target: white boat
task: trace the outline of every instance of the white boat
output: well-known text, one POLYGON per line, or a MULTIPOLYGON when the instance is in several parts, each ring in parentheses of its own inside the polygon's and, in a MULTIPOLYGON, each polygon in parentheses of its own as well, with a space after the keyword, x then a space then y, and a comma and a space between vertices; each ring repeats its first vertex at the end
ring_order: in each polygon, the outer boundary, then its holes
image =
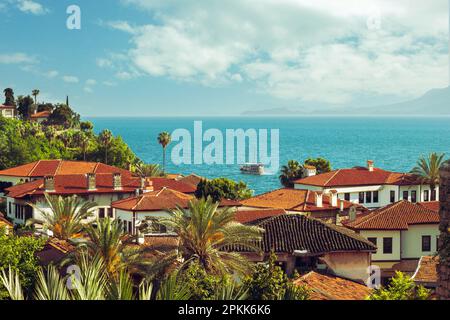
POLYGON ((263 175, 264 173, 264 164, 250 163, 245 163, 247 164, 243 164, 240 169, 242 173, 247 174, 259 175, 263 175))

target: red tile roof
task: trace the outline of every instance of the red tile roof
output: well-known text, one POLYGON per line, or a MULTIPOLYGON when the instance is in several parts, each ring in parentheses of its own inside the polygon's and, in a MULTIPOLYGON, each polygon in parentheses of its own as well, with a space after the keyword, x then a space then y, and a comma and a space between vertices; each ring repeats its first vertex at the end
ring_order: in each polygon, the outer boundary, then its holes
POLYGON ((305 275, 294 281, 294 284, 299 285, 305 285, 310 291, 310 300, 364 300, 371 294, 371 289, 366 286, 353 281, 342 278, 336 276, 320 274, 313 271, 305 275))
POLYGON ((188 193, 193 193, 196 191, 196 187, 190 184, 188 184, 182 181, 179 181, 167 178, 150 178, 153 183, 153 186, 155 190, 159 190, 163 188, 164 187, 179 191, 179 192, 188 193))
POLYGON ((10 106, 0 105, 0 109, 14 109, 15 111, 16 107, 12 106, 10 106))
POLYGON ((32 119, 43 118, 48 118, 51 114, 51 112, 49 111, 41 111, 43 112, 38 112, 32 115, 31 116, 32 119))
MULTIPOLYGON (((112 207, 123 210, 136 212, 157 211, 172 209, 177 207, 188 208, 189 202, 195 198, 193 195, 184 193, 165 187, 159 190, 145 193, 141 195, 113 202, 112 207)), ((230 200, 222 200, 219 207, 232 207, 239 206, 241 203, 230 200)))
POLYGON ((235 218, 236 221, 243 224, 251 222, 253 222, 272 217, 284 214, 287 212, 283 209, 265 209, 263 210, 243 210, 237 211, 235 218))
POLYGON ((256 196, 240 202, 244 206, 260 208, 274 208, 283 209, 289 211, 307 212, 318 211, 322 211, 339 210, 342 202, 344 205, 344 210, 356 205, 354 203, 338 199, 337 207, 330 206, 330 197, 327 195, 323 195, 323 207, 317 207, 315 203, 315 192, 307 190, 301 190, 284 188, 282 189, 276 190, 256 196))
POLYGON ((157 211, 169 209, 173 209, 177 207, 187 208, 189 201, 193 199, 193 195, 189 195, 167 188, 163 188, 162 190, 154 191, 143 194, 139 196, 117 201, 112 203, 112 207, 118 209, 129 211, 157 211))
POLYGON ((406 201, 401 201, 376 210, 364 216, 359 217, 354 222, 346 221, 343 225, 355 230, 407 230, 409 225, 422 224, 437 224, 441 221, 438 213, 432 210, 425 208, 424 206, 406 201))
MULTIPOLYGON (((54 176, 55 192, 48 192, 49 194, 68 195, 76 194, 81 195, 88 194, 111 193, 134 193, 140 186, 141 182, 139 177, 131 176, 129 172, 124 169, 125 175, 122 175, 122 188, 117 190, 113 188, 113 173, 96 173, 96 189, 92 190, 88 190, 87 174, 70 174, 54 176)), ((26 196, 41 195, 45 194, 44 179, 38 179, 30 182, 13 186, 5 190, 8 196, 14 198, 22 198, 26 196)), ((163 178, 148 178, 146 183, 156 190, 160 190, 164 188, 170 188, 179 192, 191 191, 192 187, 183 183, 163 178)), ((97 166, 95 171, 107 171, 108 167, 97 166)), ((229 202, 228 206, 239 205, 239 203, 233 202, 229 202)), ((69 173, 69 170, 64 171, 69 173)))
POLYGON ((440 202, 438 201, 433 201, 429 202, 422 202, 418 204, 424 207, 433 211, 438 212, 440 211, 440 202))
POLYGON ((4 176, 27 177, 36 178, 48 176, 65 175, 96 173, 121 173, 124 175, 131 175, 130 171, 101 163, 77 161, 55 160, 41 160, 20 166, 0 171, 0 176, 4 176))
POLYGON ((294 182, 298 184, 326 187, 341 187, 350 186, 373 185, 384 185, 388 184, 395 185, 409 185, 418 184, 416 177, 410 174, 391 172, 376 168, 372 171, 370 171, 364 167, 357 167, 349 169, 341 169, 321 174, 300 179, 294 182))
POLYGON ((193 186, 196 188, 197 188, 197 186, 200 182, 201 180, 206 179, 194 174, 192 174, 187 176, 179 178, 177 180, 193 186))
POLYGON ((416 271, 412 278, 413 278, 416 283, 428 285, 432 284, 436 284, 438 280, 438 276, 437 267, 439 263, 439 256, 423 256, 420 260, 416 271))

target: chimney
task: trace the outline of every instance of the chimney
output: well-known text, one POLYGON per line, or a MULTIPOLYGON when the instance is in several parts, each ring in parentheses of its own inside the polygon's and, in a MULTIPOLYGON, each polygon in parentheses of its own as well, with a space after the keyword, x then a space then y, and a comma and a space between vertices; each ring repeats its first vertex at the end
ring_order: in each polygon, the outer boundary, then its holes
POLYGON ((338 205, 338 198, 337 191, 335 190, 331 190, 330 193, 330 203, 332 207, 337 207, 338 205))
POLYGON ((85 176, 87 176, 87 187, 88 191, 96 190, 96 174, 94 173, 89 173, 85 176))
POLYGON ((356 220, 357 214, 356 207, 352 206, 349 211, 349 221, 351 221, 351 222, 356 220))
POLYGON ((122 178, 121 173, 114 173, 113 176, 113 189, 116 190, 121 190, 122 188, 122 178))
POLYGON ((143 190, 143 193, 146 193, 154 191, 153 184, 154 183, 150 180, 145 180, 145 182, 144 186, 142 190, 143 190))
POLYGON ((368 160, 367 163, 367 167, 370 172, 373 172, 374 170, 374 161, 372 160, 368 160))
POLYGON ((52 176, 46 176, 44 179, 44 186, 45 192, 55 192, 55 186, 54 177, 52 176))
POLYGON ((323 207, 323 195, 322 191, 316 191, 315 194, 315 205, 318 207, 323 207))
POLYGON ((316 167, 308 165, 306 165, 304 166, 305 170, 305 177, 309 177, 314 176, 317 174, 317 170, 316 167))

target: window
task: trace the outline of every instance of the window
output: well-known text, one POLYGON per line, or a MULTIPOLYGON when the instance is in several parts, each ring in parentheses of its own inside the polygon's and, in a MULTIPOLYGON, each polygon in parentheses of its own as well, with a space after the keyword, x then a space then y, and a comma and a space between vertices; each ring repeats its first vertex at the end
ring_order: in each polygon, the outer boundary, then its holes
POLYGON ((431 193, 431 201, 436 201, 436 190, 432 190, 431 193))
POLYGON ((372 192, 366 192, 365 197, 366 195, 366 203, 372 203, 372 192))
POLYGON ((373 243, 375 245, 377 245, 377 238, 375 237, 369 237, 368 240, 369 241, 373 243))
POLYGON ((373 201, 374 203, 378 203, 379 201, 379 193, 378 191, 374 191, 373 194, 373 201))
POLYGON ((386 254, 392 254, 392 248, 393 238, 383 238, 383 253, 386 254))
POLYGON ((113 218, 114 218, 113 213, 113 209, 111 208, 109 208, 107 209, 108 213, 108 217, 113 218))
POLYGON ((412 191, 411 194, 411 202, 416 203, 417 201, 417 191, 412 191))
POLYGON ((132 228, 133 230, 132 226, 132 222, 130 220, 128 223, 128 232, 131 234, 133 234, 132 228))
POLYGON ((424 193, 424 201, 427 202, 428 202, 430 198, 429 197, 429 190, 425 190, 424 193))
POLYGON ((359 203, 364 203, 364 192, 360 192, 359 195, 359 203))
POLYGON ((403 200, 408 200, 409 198, 409 191, 403 191, 403 200))
POLYGON ((431 250, 431 236, 422 236, 422 252, 430 252, 431 250))
POLYGON ((98 212, 99 219, 100 218, 105 218, 105 208, 100 208, 98 212))
POLYGON ((344 199, 347 201, 350 201, 350 193, 345 193, 344 195, 344 199))
POLYGON ((390 191, 390 202, 393 203, 395 202, 395 191, 390 191))
POLYGON ((10 216, 12 213, 12 205, 10 201, 9 206, 9 212, 8 212, 10 216))

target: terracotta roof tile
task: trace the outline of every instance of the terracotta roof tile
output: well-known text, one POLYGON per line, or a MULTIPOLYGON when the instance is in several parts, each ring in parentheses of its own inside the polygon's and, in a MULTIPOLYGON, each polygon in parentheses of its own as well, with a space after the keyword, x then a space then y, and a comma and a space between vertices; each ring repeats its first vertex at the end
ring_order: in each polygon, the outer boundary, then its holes
POLYGON ((164 187, 179 191, 185 193, 193 193, 196 191, 196 187, 189 184, 185 183, 184 182, 166 178, 150 178, 153 183, 154 190, 158 190, 163 188, 164 187))
POLYGON ((345 226, 357 230, 407 230, 409 225, 420 224, 437 224, 441 221, 438 213, 432 210, 428 209, 421 205, 412 203, 408 201, 401 201, 376 210, 366 215, 362 216, 351 222, 349 221, 345 222, 345 226))
POLYGON ((0 105, 0 109, 14 109, 15 111, 16 107, 12 106, 10 106, 0 105))
POLYGON ((182 182, 193 186, 196 188, 197 188, 197 186, 203 178, 197 175, 193 174, 187 176, 177 179, 177 180, 182 182))
POLYGON ((438 276, 437 267, 439 263, 439 256, 423 256, 420 260, 416 271, 412 278, 413 278, 415 282, 422 284, 436 284, 438 280, 438 276))
POLYGON ((112 207, 123 210, 130 211, 157 211, 169 209, 173 209, 177 207, 187 208, 189 201, 193 199, 193 195, 188 195, 168 188, 164 188, 164 189, 156 191, 145 193, 139 196, 117 201, 112 203, 112 207))
POLYGON ((85 174, 90 173, 121 173, 124 175, 131 175, 130 171, 100 163, 77 161, 55 160, 41 160, 13 168, 0 171, 0 176, 5 176, 28 177, 36 178, 48 176, 61 175, 85 174))
POLYGON ((438 212, 440 211, 440 202, 438 201, 433 201, 429 202, 422 202, 418 204, 424 207, 433 211, 438 212))
MULTIPOLYGON (((310 218, 300 214, 287 214, 276 216, 255 224, 265 230, 261 243, 261 249, 265 252, 269 252, 273 250, 278 253, 287 253, 292 254, 297 250, 306 250, 308 254, 315 255, 330 252, 363 251, 375 251, 376 247, 370 242, 361 236, 348 229, 331 224, 326 223, 316 219, 310 218)), ((246 248, 234 248, 234 250, 241 251, 246 251, 246 248)))
POLYGON ((304 285, 311 290, 310 297, 311 300, 364 300, 371 294, 371 289, 364 285, 342 278, 330 275, 326 275, 315 272, 311 272, 294 281, 294 284, 299 285, 304 285))
POLYGON ((260 208, 275 208, 284 209, 288 211, 309 212, 316 211, 339 210, 341 202, 344 203, 344 209, 348 209, 356 204, 339 199, 336 207, 331 206, 330 201, 330 197, 327 195, 323 195, 323 207, 317 207, 315 203, 315 195, 313 191, 284 188, 282 189, 276 190, 256 196, 240 202, 244 206, 260 208))
POLYGON ((263 210, 243 210, 237 211, 235 218, 237 222, 245 224, 246 223, 253 222, 261 220, 284 214, 287 212, 283 209, 265 209, 263 210))
POLYGON ((410 185, 417 184, 418 182, 416 177, 410 174, 392 172, 376 168, 372 171, 370 171, 364 167, 357 167, 349 169, 341 169, 297 180, 295 183, 298 184, 326 187, 342 187, 349 186, 372 185, 383 185, 387 184, 398 185, 410 185))

